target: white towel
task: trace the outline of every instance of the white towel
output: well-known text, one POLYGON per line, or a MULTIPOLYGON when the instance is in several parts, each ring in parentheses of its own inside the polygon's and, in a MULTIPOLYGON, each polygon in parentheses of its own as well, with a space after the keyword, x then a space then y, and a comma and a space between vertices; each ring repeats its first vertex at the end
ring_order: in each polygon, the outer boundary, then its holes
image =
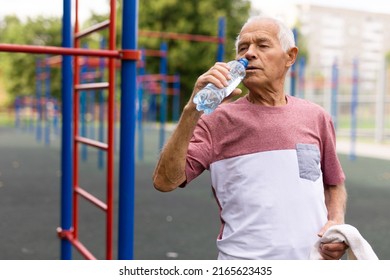
POLYGON ((345 242, 349 247, 347 250, 347 258, 350 260, 378 260, 378 258, 370 245, 362 236, 356 228, 350 225, 346 224, 336 225, 330 227, 324 234, 322 238, 318 240, 312 249, 310 255, 310 259, 315 260, 323 259, 322 258, 319 252, 319 247, 321 243, 345 242))

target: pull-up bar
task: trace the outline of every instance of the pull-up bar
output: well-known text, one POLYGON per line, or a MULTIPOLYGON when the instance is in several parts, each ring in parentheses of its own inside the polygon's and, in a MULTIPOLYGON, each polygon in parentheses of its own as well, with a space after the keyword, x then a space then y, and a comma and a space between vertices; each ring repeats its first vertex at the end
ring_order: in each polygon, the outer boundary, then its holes
POLYGON ((160 38, 165 39, 181 40, 192 41, 200 42, 219 43, 224 43, 225 39, 223 37, 219 37, 203 35, 188 34, 169 32, 150 31, 148 30, 140 30, 139 32, 139 36, 148 37, 160 38))
POLYGON ((16 45, 18 44, 0 44, 0 52, 14 52, 25 53, 46 54, 61 55, 84 56, 91 56, 113 58, 125 60, 140 60, 140 52, 136 50, 95 50, 91 49, 71 48, 64 47, 46 46, 16 45))

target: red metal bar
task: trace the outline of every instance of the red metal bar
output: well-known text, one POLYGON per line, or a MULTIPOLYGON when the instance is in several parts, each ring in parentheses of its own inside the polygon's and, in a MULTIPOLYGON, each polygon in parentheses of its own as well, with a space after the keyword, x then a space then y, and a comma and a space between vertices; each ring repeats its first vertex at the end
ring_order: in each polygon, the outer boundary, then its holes
POLYGON ((144 54, 147 56, 156 57, 163 57, 167 55, 168 54, 164 51, 156 50, 144 50, 144 54))
MULTIPOLYGON (((79 106, 79 102, 80 96, 78 91, 74 89, 73 112, 73 123, 74 127, 73 136, 73 224, 74 232, 73 234, 75 239, 78 239, 78 196, 75 190, 79 183, 79 169, 78 171, 79 153, 78 149, 79 145, 77 140, 76 142, 76 137, 79 132, 79 113, 80 109, 79 106)), ((77 56, 73 57, 74 64, 74 71, 73 84, 76 85, 80 83, 80 72, 79 57, 77 56)), ((77 34, 79 26, 78 19, 78 0, 75 0, 75 18, 74 33, 77 34)), ((74 37, 74 48, 80 48, 80 42, 74 37)))
POLYGON ((77 239, 71 239, 70 241, 77 250, 87 259, 92 260, 96 260, 96 258, 81 242, 77 239))
MULTIPOLYGON (((26 53, 45 54, 62 55, 83 56, 88 56, 105 57, 114 58, 118 59, 121 58, 121 52, 117 50, 105 50, 83 49, 75 46, 75 48, 58 47, 52 46, 34 46, 28 45, 6 44, 0 44, 0 51, 9 52, 19 52, 26 53)), ((134 55, 137 56, 140 51, 134 51, 134 55)))
POLYGON ((75 192, 98 207, 99 208, 105 211, 107 211, 107 204, 103 202, 99 199, 90 193, 79 187, 76 187, 75 190, 75 192))
POLYGON ((75 141, 81 143, 98 148, 103 150, 107 150, 108 149, 108 145, 105 143, 98 141, 87 138, 80 136, 76 135, 75 137, 75 141))
POLYGON ((99 82, 97 83, 92 83, 76 84, 75 86, 75 90, 81 91, 82 90, 90 90, 103 89, 107 89, 109 87, 109 83, 105 82, 99 82))
POLYGON ((122 60, 140 60, 141 58, 141 53, 140 51, 126 50, 121 50, 120 52, 120 56, 122 60))
POLYGON ((138 76, 137 79, 139 82, 160 81, 164 80, 169 83, 173 83, 178 81, 178 79, 177 75, 172 75, 154 74, 148 74, 146 75, 138 76))
POLYGON ((68 230, 63 230, 61 227, 57 228, 57 234, 60 239, 67 239, 84 257, 85 258, 91 260, 96 260, 96 257, 84 246, 83 246, 79 240, 74 238, 74 229, 68 230))
MULTIPOLYGON (((109 74, 108 80, 109 84, 108 95, 108 134, 107 141, 108 145, 107 160, 107 174, 106 178, 107 182, 107 209, 106 232, 106 259, 111 260, 113 257, 113 200, 114 176, 114 144, 115 122, 115 59, 110 58, 108 62, 108 68, 109 74)), ((109 50, 116 50, 116 30, 115 26, 116 20, 116 0, 110 0, 110 11, 109 42, 108 46, 109 50)))
POLYGON ((223 43, 224 40, 214 36, 201 35, 187 34, 182 33, 164 32, 155 31, 143 30, 139 30, 139 36, 147 37, 151 37, 167 39, 179 40, 194 41, 200 42, 219 43, 223 43))
POLYGON ((75 34, 75 38, 79 39, 87 36, 95 32, 99 31, 108 27, 110 23, 109 19, 100 23, 98 23, 82 31, 75 34))
MULTIPOLYGON (((154 95, 158 95, 162 93, 161 87, 159 86, 158 86, 153 89, 154 90, 150 90, 149 89, 148 94, 154 95)), ((173 88, 167 88, 166 94, 169 96, 170 95, 175 95, 176 93, 175 94, 175 89, 173 88)))

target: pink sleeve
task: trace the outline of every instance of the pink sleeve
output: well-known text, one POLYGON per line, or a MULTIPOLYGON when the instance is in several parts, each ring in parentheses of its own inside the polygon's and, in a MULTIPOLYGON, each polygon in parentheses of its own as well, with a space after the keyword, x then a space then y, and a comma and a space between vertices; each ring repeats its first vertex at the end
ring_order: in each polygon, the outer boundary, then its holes
POLYGON ((188 183, 194 179, 202 173, 205 169, 209 169, 210 162, 212 157, 212 143, 210 131, 204 121, 200 119, 195 129, 188 148, 186 166, 186 175, 187 179, 186 183, 188 183))
POLYGON ((339 184, 344 183, 345 179, 345 175, 343 171, 337 154, 336 147, 336 142, 335 131, 331 117, 326 118, 325 126, 323 130, 322 139, 322 158, 321 163, 323 175, 323 180, 325 184, 331 185, 335 185, 339 184))

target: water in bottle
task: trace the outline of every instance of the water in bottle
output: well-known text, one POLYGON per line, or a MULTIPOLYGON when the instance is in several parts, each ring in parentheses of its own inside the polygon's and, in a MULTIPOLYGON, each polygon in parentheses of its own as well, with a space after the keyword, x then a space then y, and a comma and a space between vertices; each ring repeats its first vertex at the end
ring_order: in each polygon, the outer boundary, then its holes
POLYGON ((204 111, 205 114, 209 114, 213 112, 222 101, 226 97, 236 88, 245 76, 245 71, 248 64, 248 60, 242 57, 241 59, 228 62, 228 64, 230 67, 230 74, 231 78, 228 82, 228 86, 221 89, 216 87, 214 84, 210 83, 208 84, 194 96, 193 102, 197 105, 196 108, 199 111, 204 111))

